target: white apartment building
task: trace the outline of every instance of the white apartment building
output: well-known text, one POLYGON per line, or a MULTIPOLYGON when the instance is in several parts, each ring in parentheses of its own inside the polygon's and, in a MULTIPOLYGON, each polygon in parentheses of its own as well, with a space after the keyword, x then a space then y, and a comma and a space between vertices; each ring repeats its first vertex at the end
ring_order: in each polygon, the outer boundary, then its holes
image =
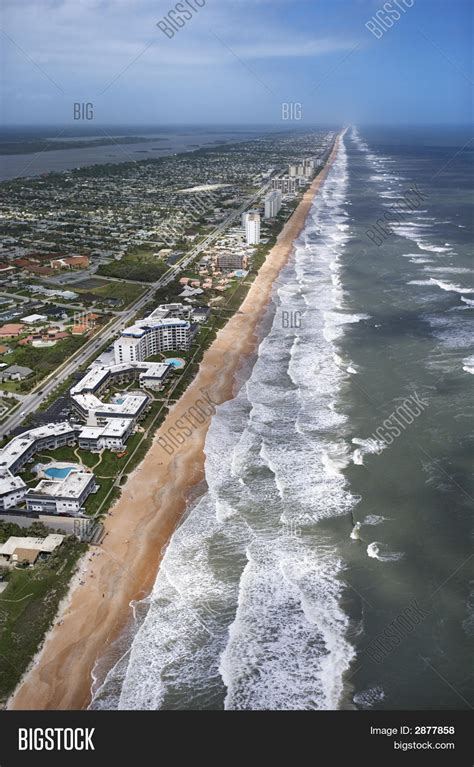
POLYGON ((134 423, 133 419, 119 419, 113 418, 100 425, 92 419, 81 430, 78 435, 78 444, 79 448, 95 452, 99 452, 104 449, 119 450, 123 450, 128 439, 132 432, 134 427, 134 423))
POLYGON ((61 446, 75 444, 76 438, 74 428, 66 422, 48 424, 28 431, 10 440, 0 451, 0 509, 4 510, 13 507, 22 500, 26 492, 27 488, 21 477, 15 475, 39 450, 55 449, 61 446))
POLYGON ((280 190, 284 194, 295 194, 299 186, 298 182, 295 178, 291 178, 286 176, 275 179, 272 180, 272 190, 280 190))
POLYGON ((273 218, 277 216, 281 208, 282 202, 282 195, 281 191, 275 189, 271 192, 265 197, 265 215, 264 213, 266 219, 273 218))
POLYGON ((260 243, 260 235, 261 219, 259 213, 249 213, 246 219, 246 239, 247 245, 256 245, 260 243))
POLYGON ((121 337, 114 342, 115 360, 117 364, 143 361, 149 357, 164 351, 186 350, 190 346, 192 335, 190 320, 192 309, 181 304, 160 305, 150 316, 139 321, 123 331, 121 337))
POLYGON ((87 472, 72 471, 62 480, 41 480, 35 488, 27 491, 25 498, 28 511, 56 514, 60 513, 77 514, 83 511, 85 502, 88 497, 96 488, 96 484, 94 474, 87 472))
POLYGON ((126 391, 114 396, 110 402, 104 402, 99 395, 111 385, 124 384, 137 377, 141 389, 161 390, 168 376, 173 370, 173 366, 167 363, 131 362, 124 362, 119 364, 93 366, 86 374, 70 391, 71 400, 75 410, 83 418, 95 417, 96 419, 125 418, 131 418, 135 421, 139 419, 148 405, 150 399, 149 395, 141 391, 126 391))
POLYGON ((5 510, 15 506, 22 501, 26 491, 26 486, 23 480, 18 476, 14 476, 7 470, 0 470, 0 510, 5 510))
POLYGON ((302 164, 290 164, 289 167, 288 173, 291 178, 295 178, 304 175, 304 169, 302 164))
POLYGON ((243 230, 246 231, 247 225, 247 218, 252 214, 258 214, 261 212, 257 209, 250 209, 248 210, 243 212, 241 217, 243 230))

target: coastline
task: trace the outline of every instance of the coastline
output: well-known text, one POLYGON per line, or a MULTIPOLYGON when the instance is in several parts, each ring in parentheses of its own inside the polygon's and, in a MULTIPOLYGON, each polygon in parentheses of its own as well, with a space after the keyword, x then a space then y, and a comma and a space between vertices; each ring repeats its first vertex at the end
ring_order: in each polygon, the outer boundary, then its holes
POLYGON ((160 555, 185 511, 189 493, 204 476, 204 444, 210 420, 206 419, 172 455, 168 455, 158 441, 206 390, 216 405, 233 397, 235 377, 243 358, 254 352, 257 343, 256 328, 269 302, 274 281, 290 256, 295 241, 303 228, 314 198, 328 173, 337 151, 339 140, 338 136, 327 164, 312 183, 283 229, 250 288, 240 308, 220 331, 205 353, 197 374, 156 432, 152 446, 141 463, 130 476, 104 524, 106 536, 101 547, 85 555, 80 564, 83 571, 83 586, 75 576, 54 627, 50 630, 42 647, 8 702, 8 708, 23 710, 86 709, 91 697, 92 672, 97 660, 127 625, 130 615, 130 603, 144 598, 152 589, 160 563, 160 555))

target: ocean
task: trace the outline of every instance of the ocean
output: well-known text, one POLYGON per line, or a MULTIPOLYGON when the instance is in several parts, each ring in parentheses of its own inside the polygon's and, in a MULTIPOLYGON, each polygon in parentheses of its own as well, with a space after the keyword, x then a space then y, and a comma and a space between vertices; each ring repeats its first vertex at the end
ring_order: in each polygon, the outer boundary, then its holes
POLYGON ((168 546, 151 595, 137 604, 128 631, 96 666, 92 708, 249 710, 278 709, 464 709, 474 705, 472 662, 474 619, 472 433, 474 353, 474 278, 472 258, 472 144, 463 130, 351 128, 345 133, 332 169, 314 203, 294 252, 275 285, 272 300, 261 326, 258 353, 241 369, 235 398, 216 409, 206 440, 206 480, 168 546), (376 220, 391 221, 381 237, 376 220), (405 204, 414 188, 417 204, 405 204))

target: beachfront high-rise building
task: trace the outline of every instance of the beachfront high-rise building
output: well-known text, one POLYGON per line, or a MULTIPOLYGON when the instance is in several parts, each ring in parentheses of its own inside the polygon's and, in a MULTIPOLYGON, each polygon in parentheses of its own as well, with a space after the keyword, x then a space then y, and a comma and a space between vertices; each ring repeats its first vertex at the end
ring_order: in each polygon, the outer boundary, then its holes
POLYGON ((314 173, 315 161, 311 158, 307 158, 303 160, 303 174, 306 178, 310 178, 313 174, 314 173))
POLYGON ((296 179, 288 176, 284 176, 272 180, 272 190, 280 190, 284 194, 293 194, 297 191, 298 183, 296 179))
POLYGON ((309 178, 313 175, 315 162, 312 158, 306 158, 296 164, 289 165, 289 176, 292 178, 309 178))
POLYGON ((160 305, 149 317, 139 320, 134 325, 123 330, 121 336, 114 342, 114 352, 116 364, 144 361, 149 357, 164 351, 187 350, 191 342, 192 334, 191 325, 189 321, 190 308, 180 304, 160 305))
POLYGON ((304 167, 302 163, 298 163, 300 164, 291 164, 290 163, 288 172, 290 177, 293 178, 304 176, 304 167))
POLYGON ((273 218, 277 216, 281 208, 282 200, 282 194, 280 190, 274 190, 265 197, 265 218, 273 218))
POLYGON ((255 213, 258 214, 261 212, 257 209, 251 209, 242 213, 242 227, 246 232, 247 220, 248 216, 255 213))
POLYGON ((260 243, 260 231, 261 221, 259 213, 252 212, 247 215, 246 222, 246 239, 247 245, 255 245, 260 243))

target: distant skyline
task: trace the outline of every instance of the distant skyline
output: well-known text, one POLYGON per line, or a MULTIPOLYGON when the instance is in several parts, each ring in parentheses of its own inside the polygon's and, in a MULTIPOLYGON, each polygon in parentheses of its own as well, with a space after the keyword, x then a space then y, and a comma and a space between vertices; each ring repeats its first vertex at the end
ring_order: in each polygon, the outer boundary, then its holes
POLYGON ((314 124, 463 124, 472 123, 472 53, 473 9, 469 0, 313 0, 186 0, 182 3, 142 0, 41 0, 4 0, 2 15, 2 75, 1 124, 88 126, 98 125, 259 124, 289 129, 314 124), (74 120, 74 103, 92 103, 93 121, 74 120), (172 27, 169 19, 187 16, 183 28, 172 27), (178 12, 168 15, 177 4, 178 12))

